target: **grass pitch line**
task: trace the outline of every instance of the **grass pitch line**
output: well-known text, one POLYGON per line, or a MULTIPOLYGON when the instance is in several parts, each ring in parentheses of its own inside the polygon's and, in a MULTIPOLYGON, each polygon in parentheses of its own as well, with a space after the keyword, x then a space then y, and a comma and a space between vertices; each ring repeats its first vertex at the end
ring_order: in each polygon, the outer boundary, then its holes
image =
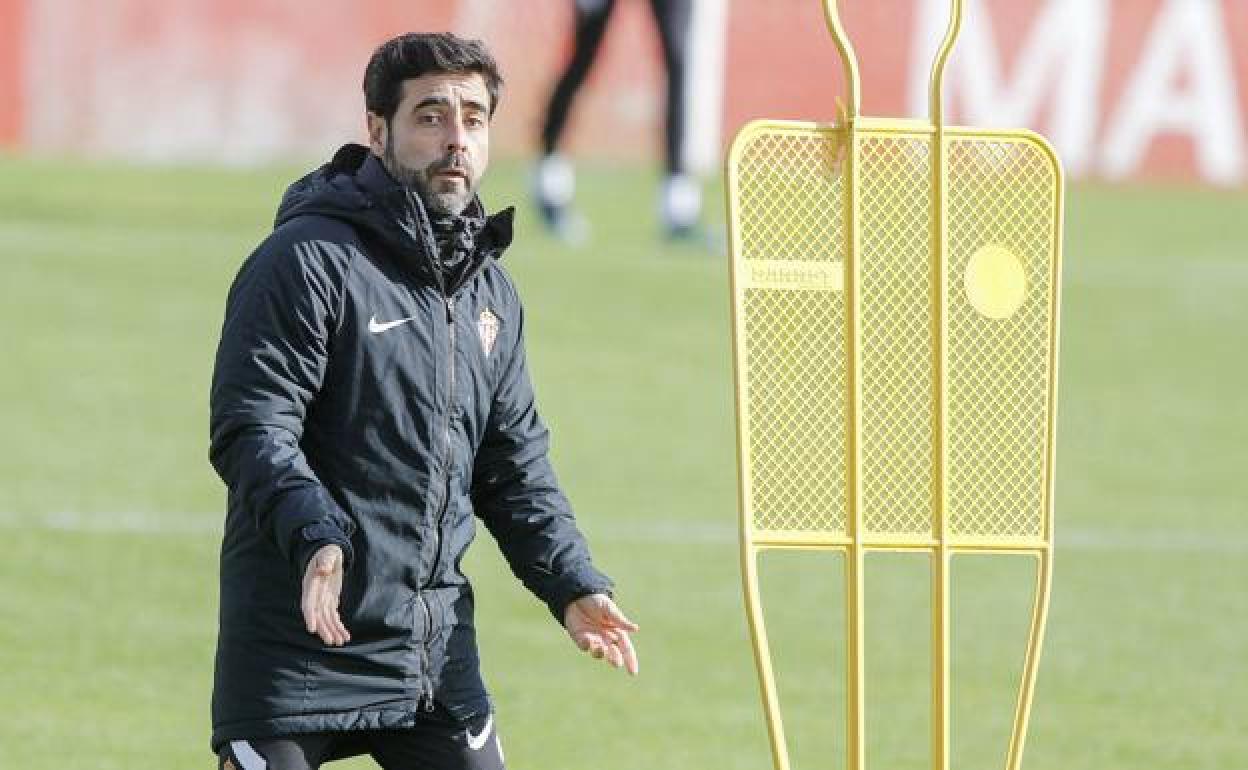
MULTIPOLYGON (((71 511, 37 514, 23 514, 0 510, 0 529, 30 529, 112 535, 125 534, 179 536, 220 536, 224 518, 222 513, 188 512, 134 511, 80 513, 71 511)), ((1176 532, 1125 532, 1109 530, 1075 529, 1067 527, 1058 531, 1057 546, 1077 550, 1107 552, 1168 552, 1248 554, 1248 534, 1191 530, 1176 532)), ((584 521, 583 526, 592 542, 648 545, 678 543, 709 546, 736 546, 738 533, 733 525, 708 522, 651 522, 642 526, 584 521)))
POLYGON ((34 529, 92 534, 191 535, 211 535, 219 537, 223 528, 224 515, 220 513, 156 512, 133 511, 89 513, 70 511, 36 514, 21 514, 8 511, 0 511, 0 528, 11 529, 34 529))

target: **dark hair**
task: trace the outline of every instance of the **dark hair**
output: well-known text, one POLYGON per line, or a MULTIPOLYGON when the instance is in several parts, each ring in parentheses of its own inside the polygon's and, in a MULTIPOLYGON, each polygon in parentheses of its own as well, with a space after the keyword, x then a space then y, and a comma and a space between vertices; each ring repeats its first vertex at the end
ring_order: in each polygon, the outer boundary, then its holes
POLYGON ((492 116, 498 103, 502 81, 495 60, 481 41, 461 38, 451 33, 409 33, 388 40, 375 50, 366 68, 363 85, 367 110, 389 121, 393 116, 401 99, 402 84, 405 80, 431 74, 456 74, 477 73, 483 77, 490 99, 489 112, 492 116))

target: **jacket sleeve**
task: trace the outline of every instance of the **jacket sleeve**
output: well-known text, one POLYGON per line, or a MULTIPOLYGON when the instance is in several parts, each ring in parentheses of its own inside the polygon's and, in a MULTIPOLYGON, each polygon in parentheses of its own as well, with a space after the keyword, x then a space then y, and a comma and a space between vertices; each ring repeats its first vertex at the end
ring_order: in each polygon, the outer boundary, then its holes
POLYGON ((211 462, 228 487, 233 506, 240 506, 263 536, 271 541, 289 563, 297 578, 302 577, 309 559, 323 544, 339 544, 350 565, 352 523, 318 480, 301 448, 304 421, 323 380, 334 319, 338 316, 340 293, 327 268, 323 244, 283 244, 275 234, 247 260, 230 290, 211 388, 211 462))
POLYGON ((571 601, 591 593, 610 593, 612 582, 593 566, 587 543, 576 525, 569 502, 560 489, 548 456, 549 434, 536 409, 534 394, 526 363, 522 329, 497 385, 485 435, 475 461, 472 493, 474 508, 502 549, 513 573, 544 603, 562 625, 564 610, 571 601))

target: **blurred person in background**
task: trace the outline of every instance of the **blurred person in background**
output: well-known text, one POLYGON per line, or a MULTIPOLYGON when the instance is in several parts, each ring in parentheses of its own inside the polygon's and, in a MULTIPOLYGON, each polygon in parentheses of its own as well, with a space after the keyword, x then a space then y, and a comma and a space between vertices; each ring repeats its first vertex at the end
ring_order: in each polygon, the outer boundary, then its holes
POLYGON ((228 487, 228 509, 220 561, 220 622, 215 673, 212 746, 221 769, 309 770, 334 759, 369 754, 386 770, 499 770, 505 766, 493 709, 481 676, 474 627, 474 592, 460 566, 480 516, 519 579, 542 600, 579 648, 635 675, 639 665, 628 634, 636 630, 610 597, 611 582, 595 566, 548 460, 548 433, 536 410, 523 342, 523 312, 514 284, 498 261, 512 239, 512 208, 488 216, 475 192, 487 167, 489 128, 502 84, 495 62, 483 44, 446 34, 410 34, 386 42, 371 56, 364 81, 370 147, 346 145, 329 162, 291 185, 280 203, 273 232, 245 262, 229 293, 211 391, 211 461, 228 487))
MULTIPOLYGON (((563 240, 573 243, 583 242, 588 234, 588 224, 572 206, 575 192, 574 171, 570 161, 559 150, 571 106, 591 67, 598 51, 616 0, 576 0, 574 49, 565 69, 557 81, 547 108, 541 134, 541 157, 537 166, 535 184, 537 200, 543 221, 551 232, 563 240)), ((691 29, 692 0, 649 0, 661 42, 666 75, 665 174, 659 197, 659 212, 666 235, 673 238, 686 238, 695 235, 701 212, 701 190, 697 181, 688 173, 684 151, 686 124, 688 54, 691 29)))

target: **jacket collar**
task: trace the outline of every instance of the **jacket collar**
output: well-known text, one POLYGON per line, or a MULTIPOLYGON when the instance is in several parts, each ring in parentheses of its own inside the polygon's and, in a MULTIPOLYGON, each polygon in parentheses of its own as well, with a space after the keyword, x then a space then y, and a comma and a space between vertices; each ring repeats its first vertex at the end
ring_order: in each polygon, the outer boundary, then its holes
MULTIPOLYGON (((396 235, 423 252, 430 264, 436 249, 428 214, 420 197, 396 181, 378 157, 362 145, 349 144, 338 150, 330 164, 331 168, 344 171, 353 167, 356 182, 367 197, 397 228, 396 235)), ((487 217, 479 196, 474 196, 464 214, 485 221, 477 238, 477 259, 483 259, 487 257, 499 259, 512 242, 514 234, 514 207, 508 207, 487 217)))

